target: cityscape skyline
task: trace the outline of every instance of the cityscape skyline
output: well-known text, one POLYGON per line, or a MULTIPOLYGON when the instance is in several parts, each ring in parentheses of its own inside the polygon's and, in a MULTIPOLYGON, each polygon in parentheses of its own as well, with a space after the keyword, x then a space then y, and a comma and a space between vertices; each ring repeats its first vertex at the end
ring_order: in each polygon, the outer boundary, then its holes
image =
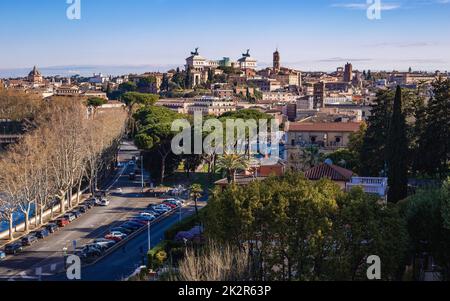
POLYGON ((212 59, 219 59, 225 56, 236 58, 248 47, 261 67, 269 66, 274 48, 280 48, 282 62, 286 66, 306 71, 331 71, 349 61, 358 69, 385 70, 406 70, 410 67, 415 70, 433 71, 438 70, 445 71, 450 69, 450 42, 443 39, 445 33, 435 28, 450 28, 448 17, 450 0, 422 0, 382 1, 382 19, 369 21, 366 14, 366 1, 301 1, 283 0, 276 3, 266 3, 261 7, 254 5, 254 1, 239 2, 234 0, 225 2, 221 0, 206 4, 205 0, 197 0, 188 2, 159 0, 151 1, 133 0, 132 5, 128 3, 112 3, 105 0, 93 1, 81 0, 81 20, 68 20, 66 16, 67 1, 41 1, 35 3, 19 0, 14 3, 2 2, 0 6, 1 15, 0 32, 9 42, 0 49, 0 77, 21 76, 34 65, 39 66, 44 75, 83 73, 86 68, 99 72, 103 68, 110 74, 128 73, 134 70, 163 71, 183 64, 191 49, 199 47, 202 55, 212 59), (215 20, 231 20, 226 25, 215 20), (235 13, 237 9, 246 14, 235 13))

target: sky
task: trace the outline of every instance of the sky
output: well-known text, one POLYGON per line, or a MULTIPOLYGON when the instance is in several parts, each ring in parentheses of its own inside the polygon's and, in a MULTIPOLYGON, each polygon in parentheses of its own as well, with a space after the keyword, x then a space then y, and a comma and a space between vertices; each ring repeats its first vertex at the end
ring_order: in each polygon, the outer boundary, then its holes
POLYGON ((331 71, 349 61, 359 70, 407 70, 410 66, 415 70, 450 70, 450 0, 382 0, 381 20, 372 20, 367 17, 367 0, 128 0, 81 0, 81 20, 69 20, 66 13, 70 0, 0 0, 0 77, 25 75, 35 64, 47 75, 70 73, 89 73, 93 71, 102 71, 107 74, 147 71, 164 71, 171 67, 184 65, 186 57, 198 46, 201 55, 210 59, 219 59, 226 56, 237 60, 248 48, 261 67, 271 64, 273 51, 278 47, 281 54, 282 65, 306 71, 318 70, 331 71))

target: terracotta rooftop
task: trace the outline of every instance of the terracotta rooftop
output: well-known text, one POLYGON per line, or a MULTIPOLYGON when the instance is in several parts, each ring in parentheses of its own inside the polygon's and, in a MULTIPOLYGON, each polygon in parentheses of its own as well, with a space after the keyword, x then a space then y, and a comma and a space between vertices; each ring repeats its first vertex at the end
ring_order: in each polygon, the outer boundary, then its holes
POLYGON ((287 130, 289 132, 357 132, 360 127, 360 123, 356 122, 335 122, 323 123, 325 122, 317 123, 310 123, 304 122, 302 123, 289 123, 287 130))
POLYGON ((350 181, 354 173, 351 171, 336 165, 323 163, 305 172, 305 176, 310 180, 319 180, 323 178, 327 178, 334 181, 346 181, 344 182, 350 181))

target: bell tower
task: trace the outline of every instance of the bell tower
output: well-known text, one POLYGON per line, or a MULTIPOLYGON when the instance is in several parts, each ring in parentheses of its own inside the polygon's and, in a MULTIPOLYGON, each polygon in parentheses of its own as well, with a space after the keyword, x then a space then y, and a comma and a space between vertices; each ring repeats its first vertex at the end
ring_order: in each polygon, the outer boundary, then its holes
POLYGON ((273 54, 273 69, 274 73, 279 73, 281 69, 280 58, 280 54, 277 48, 276 50, 273 54))

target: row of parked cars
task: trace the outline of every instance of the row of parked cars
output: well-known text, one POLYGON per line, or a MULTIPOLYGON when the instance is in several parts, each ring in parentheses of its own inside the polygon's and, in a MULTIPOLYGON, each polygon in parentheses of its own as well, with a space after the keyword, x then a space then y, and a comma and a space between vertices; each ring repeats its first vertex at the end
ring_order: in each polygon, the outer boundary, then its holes
POLYGON ((14 242, 5 246, 4 251, 0 251, 0 260, 4 259, 8 255, 14 255, 23 251, 25 247, 30 246, 37 242, 38 240, 43 239, 52 234, 56 232, 60 228, 65 227, 95 206, 109 206, 109 201, 105 198, 93 198, 84 202, 84 203, 61 217, 50 222, 46 225, 39 229, 32 232, 26 236, 21 239, 20 241, 14 242))
POLYGON ((108 234, 103 238, 96 239, 96 240, 80 249, 76 254, 83 260, 91 260, 102 256, 104 252, 126 238, 130 235, 143 227, 147 226, 151 222, 155 220, 159 217, 167 213, 177 209, 184 205, 185 201, 181 199, 168 199, 159 204, 152 204, 144 211, 130 218, 119 226, 112 228, 108 234))

